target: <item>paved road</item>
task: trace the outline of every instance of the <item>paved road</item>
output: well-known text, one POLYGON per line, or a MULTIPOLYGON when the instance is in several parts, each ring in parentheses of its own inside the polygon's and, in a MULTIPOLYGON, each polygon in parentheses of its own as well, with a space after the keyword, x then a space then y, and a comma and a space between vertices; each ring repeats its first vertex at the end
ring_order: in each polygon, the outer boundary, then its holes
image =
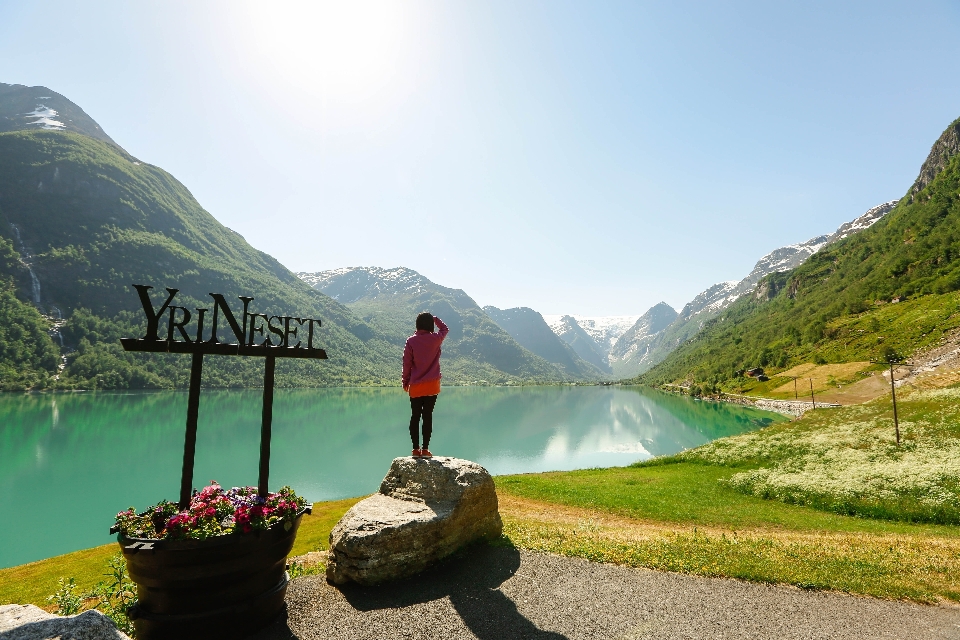
POLYGON ((291 584, 287 594, 288 619, 257 636, 257 640, 402 638, 506 640, 653 639, 873 639, 960 639, 960 606, 925 606, 721 579, 712 579, 609 565, 512 549, 480 546, 417 578, 376 588, 329 586, 321 576, 302 577, 291 584))

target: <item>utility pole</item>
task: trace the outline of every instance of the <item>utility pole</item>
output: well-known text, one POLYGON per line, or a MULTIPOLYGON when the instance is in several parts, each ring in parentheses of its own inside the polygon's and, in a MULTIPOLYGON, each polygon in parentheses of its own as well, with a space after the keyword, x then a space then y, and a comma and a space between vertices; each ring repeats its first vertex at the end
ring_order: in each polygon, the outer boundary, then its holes
POLYGON ((815 399, 812 381, 812 378, 809 378, 810 388, 811 397, 812 403, 812 408, 814 409, 816 408, 815 399))
POLYGON ((900 434, 899 430, 897 408, 895 391, 894 368, 894 364, 891 360, 890 365, 891 390, 893 407, 893 413, 895 426, 895 430, 897 446, 899 447, 900 443, 900 434))
POLYGON ((798 401, 797 381, 797 378, 795 375, 794 379, 795 393, 795 401, 798 401))
POLYGON ((884 364, 889 365, 890 369, 891 389, 891 394, 896 441, 898 448, 901 440, 898 419, 898 413, 895 388, 895 372, 894 365, 911 367, 918 366, 912 363, 904 362, 902 357, 895 353, 890 353, 882 360, 870 362, 878 364, 884 364))

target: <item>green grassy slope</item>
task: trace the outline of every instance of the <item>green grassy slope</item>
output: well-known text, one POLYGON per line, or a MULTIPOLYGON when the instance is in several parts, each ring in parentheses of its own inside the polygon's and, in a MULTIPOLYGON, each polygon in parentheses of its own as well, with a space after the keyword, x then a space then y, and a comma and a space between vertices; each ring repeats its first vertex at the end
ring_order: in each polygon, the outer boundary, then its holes
MULTIPOLYGON (((395 345, 334 300, 310 288, 271 257, 257 250, 202 209, 186 188, 163 170, 141 162, 109 143, 78 134, 49 131, 0 133, 0 237, 12 257, 0 262, 0 276, 17 281, 20 300, 30 300, 20 255, 9 247, 23 248, 41 284, 41 307, 51 313, 58 309, 68 321, 62 334, 75 349, 59 385, 107 388, 174 386, 185 384, 185 363, 178 356, 123 354, 117 341, 122 336, 138 337, 144 330, 143 314, 131 283, 180 288, 179 305, 210 308, 209 292, 222 293, 239 308, 238 295, 254 295, 253 310, 271 313, 290 313, 324 320, 319 341, 331 357, 328 362, 284 362, 278 366, 278 385, 315 385, 393 382, 400 355, 395 345), (15 225, 23 245, 16 247, 15 225)), ((251 359, 209 358, 204 380, 210 386, 250 386, 261 380, 262 364, 251 359)))
POLYGON ((892 212, 868 229, 814 254, 806 263, 793 271, 771 275, 761 281, 754 295, 745 296, 655 368, 640 377, 641 382, 657 384, 686 380, 724 386, 736 377, 736 370, 756 366, 781 368, 809 360, 836 361, 877 358, 894 349, 906 355, 956 323, 954 318, 955 298, 947 295, 960 289, 960 147, 956 144, 960 123, 958 119, 941 136, 923 169, 928 178, 918 181, 892 212), (930 308, 913 323, 895 322, 899 312, 920 308, 930 308), (912 305, 888 303, 906 298, 912 305))

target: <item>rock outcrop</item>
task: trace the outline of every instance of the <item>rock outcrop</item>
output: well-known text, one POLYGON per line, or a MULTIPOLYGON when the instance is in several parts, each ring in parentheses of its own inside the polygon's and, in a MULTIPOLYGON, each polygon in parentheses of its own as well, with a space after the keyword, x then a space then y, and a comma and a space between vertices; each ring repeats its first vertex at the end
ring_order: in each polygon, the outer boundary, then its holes
POLYGON ((919 174, 910 191, 911 196, 917 194, 929 185, 942 170, 946 168, 952 158, 960 152, 960 117, 950 124, 933 145, 929 154, 922 166, 919 174))
POLYGON ((372 585, 416 574, 462 547, 481 538, 491 539, 501 536, 502 529, 494 483, 491 476, 482 466, 470 461, 447 457, 422 458, 402 457, 394 460, 377 493, 353 506, 331 531, 327 578, 333 584, 343 584, 351 581, 366 585, 372 585))
POLYGON ((111 620, 97 610, 90 610, 71 616, 59 616, 48 613, 35 605, 0 605, 0 636, 5 640, 47 640, 51 639, 74 640, 131 640, 128 636, 117 629, 111 620))

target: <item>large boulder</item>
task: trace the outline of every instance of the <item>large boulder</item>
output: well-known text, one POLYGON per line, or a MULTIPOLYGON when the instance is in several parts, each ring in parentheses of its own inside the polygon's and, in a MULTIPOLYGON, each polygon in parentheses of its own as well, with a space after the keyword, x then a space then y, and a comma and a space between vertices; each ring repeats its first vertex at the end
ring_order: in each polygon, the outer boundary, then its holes
POLYGON ((73 616, 58 616, 47 612, 33 605, 22 605, 0 605, 0 636, 5 640, 131 640, 128 636, 117 629, 113 622, 99 611, 89 610, 73 616))
POLYGON ((327 568, 327 580, 335 584, 354 582, 371 585, 413 575, 465 545, 482 538, 493 539, 501 535, 502 529, 494 483, 491 476, 482 466, 470 461, 447 457, 422 458, 402 457, 394 460, 377 493, 352 506, 330 533, 330 550, 327 568))

